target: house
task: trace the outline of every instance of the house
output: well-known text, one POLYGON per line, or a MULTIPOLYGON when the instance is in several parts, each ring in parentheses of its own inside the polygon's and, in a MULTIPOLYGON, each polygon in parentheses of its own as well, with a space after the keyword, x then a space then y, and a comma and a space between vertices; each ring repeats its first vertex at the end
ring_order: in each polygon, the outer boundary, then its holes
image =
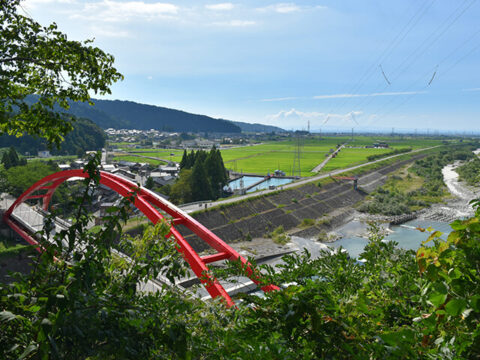
POLYGON ((50 150, 40 150, 42 151, 38 151, 38 157, 43 158, 47 158, 51 157, 51 155, 49 151, 50 150))
POLYGON ((179 169, 178 168, 175 164, 174 166, 171 165, 167 165, 165 166, 160 166, 159 168, 160 172, 166 173, 172 176, 177 176, 178 174, 179 169))
POLYGON ((112 172, 116 169, 115 165, 111 164, 103 164, 102 167, 103 170, 108 172, 112 172))

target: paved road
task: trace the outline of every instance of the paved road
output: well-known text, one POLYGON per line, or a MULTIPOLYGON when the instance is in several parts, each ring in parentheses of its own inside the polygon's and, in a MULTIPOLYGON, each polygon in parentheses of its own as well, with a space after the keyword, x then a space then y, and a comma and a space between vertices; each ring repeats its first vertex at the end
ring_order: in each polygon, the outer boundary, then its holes
POLYGON ((312 170, 312 172, 316 172, 318 173, 333 157, 337 155, 339 151, 345 147, 345 144, 343 144, 331 154, 323 161, 312 170))
POLYGON ((278 187, 272 191, 268 189, 227 199, 214 202, 207 202, 200 204, 195 204, 184 206, 186 207, 180 206, 181 209, 187 212, 191 212, 217 206, 224 204, 228 204, 244 200, 245 199, 264 195, 276 191, 295 187, 313 182, 330 177, 332 175, 336 175, 354 170, 373 164, 386 160, 409 154, 421 152, 441 146, 440 144, 436 146, 413 150, 408 153, 404 153, 390 156, 344 169, 336 170, 326 174, 317 175, 310 177, 278 187))
POLYGON ((161 161, 167 163, 172 162, 176 163, 172 160, 169 160, 161 158, 150 156, 141 155, 137 153, 128 152, 124 152, 120 153, 121 152, 117 152, 115 153, 120 155, 119 156, 125 155, 138 157, 141 158, 151 159, 161 161))

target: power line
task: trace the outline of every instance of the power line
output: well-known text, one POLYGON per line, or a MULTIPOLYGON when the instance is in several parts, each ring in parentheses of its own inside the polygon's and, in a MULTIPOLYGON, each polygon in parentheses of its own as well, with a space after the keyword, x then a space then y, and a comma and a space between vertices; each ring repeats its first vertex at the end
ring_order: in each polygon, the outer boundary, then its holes
MULTIPOLYGON (((356 94, 373 75, 376 72, 378 64, 386 60, 391 54, 395 47, 399 45, 424 16, 436 0, 433 0, 429 3, 425 1, 409 20, 407 23, 388 45, 384 49, 380 55, 364 73, 348 93, 351 94, 356 94)), ((329 113, 333 113, 334 109, 338 112, 342 109, 348 101, 348 98, 345 98, 340 105, 331 109, 329 113)))
MULTIPOLYGON (((453 11, 441 25, 426 38, 420 46, 416 48, 412 54, 404 60, 396 70, 399 70, 403 64, 405 64, 407 59, 417 52, 435 33, 444 27, 440 32, 426 48, 424 48, 420 55, 423 55, 429 48, 435 44, 446 31, 451 28, 456 21, 473 5, 476 0, 473 0, 468 3, 469 0, 465 0, 462 4, 453 11), (452 19, 445 28, 445 23, 449 20, 452 19), (466 6, 462 9, 465 4, 466 6)), ((421 89, 423 91, 431 82, 435 76, 438 77, 437 67, 447 60, 448 58, 457 53, 459 49, 467 43, 479 33, 480 29, 479 29, 452 52, 441 60, 433 70, 429 70, 427 74, 421 77, 408 87, 403 89, 402 92, 406 92, 418 83, 425 80, 427 76, 433 72, 435 74, 430 78, 430 82, 426 86, 421 89)), ((409 95, 406 99, 402 101, 400 105, 395 107, 395 109, 404 104, 416 95, 422 91, 417 91, 417 93, 409 95)), ((363 106, 362 110, 372 102, 373 98, 365 99, 361 102, 363 106)), ((387 106, 396 100, 396 98, 390 98, 382 107, 387 106)), ((417 58, 402 70, 404 71, 408 70, 415 62, 419 58, 417 58)), ((388 86, 384 86, 379 92, 385 91, 388 86)), ((399 72, 394 81, 402 74, 399 72)), ((392 111, 388 111, 389 114, 392 111)))
MULTIPOLYGON (((436 0, 431 0, 430 3, 426 2, 422 3, 421 7, 417 10, 407 23, 389 44, 383 51, 376 61, 372 65, 362 76, 357 83, 349 93, 355 95, 376 72, 378 68, 378 64, 386 61, 396 47, 400 44, 419 22, 431 7, 436 0)), ((349 98, 345 98, 337 108, 336 112, 341 112, 346 104, 349 100, 349 98)), ((384 74, 385 79, 389 82, 384 74)), ((329 112, 332 113, 333 109, 329 112)))

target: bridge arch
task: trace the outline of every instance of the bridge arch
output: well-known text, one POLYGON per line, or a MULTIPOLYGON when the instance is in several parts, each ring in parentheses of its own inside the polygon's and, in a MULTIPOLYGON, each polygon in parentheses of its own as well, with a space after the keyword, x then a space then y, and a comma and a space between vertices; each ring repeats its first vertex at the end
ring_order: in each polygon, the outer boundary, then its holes
MULTIPOLYGON (((212 232, 185 212, 166 200, 160 197, 153 192, 119 176, 100 170, 100 183, 113 190, 123 197, 129 197, 135 192, 133 203, 154 225, 165 217, 157 210, 157 207, 172 217, 172 225, 167 238, 173 237, 177 244, 177 248, 206 289, 212 298, 222 297, 228 306, 233 306, 233 300, 218 281, 210 275, 207 264, 223 260, 240 260, 245 267, 251 280, 258 285, 260 281, 259 276, 242 256, 212 232), (190 245, 174 226, 179 224, 184 225, 210 246, 218 252, 214 254, 201 257, 190 245)), ((43 210, 47 211, 52 197, 56 189, 64 182, 72 178, 88 178, 89 174, 82 170, 65 170, 50 175, 38 181, 23 193, 9 208, 4 214, 4 221, 30 244, 38 245, 37 241, 32 236, 16 223, 12 215, 13 211, 21 204, 30 199, 42 199, 43 205, 43 210), (36 192, 44 192, 39 194, 36 192)), ((267 285, 262 287, 262 291, 270 291, 279 289, 274 285, 267 285)))

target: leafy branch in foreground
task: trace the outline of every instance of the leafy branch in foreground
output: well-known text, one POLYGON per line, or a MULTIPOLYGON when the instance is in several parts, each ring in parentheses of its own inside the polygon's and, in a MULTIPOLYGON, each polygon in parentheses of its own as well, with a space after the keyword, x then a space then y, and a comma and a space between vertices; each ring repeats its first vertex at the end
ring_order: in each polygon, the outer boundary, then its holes
POLYGON ((88 40, 83 42, 68 40, 67 35, 59 31, 55 23, 48 26, 42 26, 31 18, 21 15, 18 11, 21 0, 1 0, 0 5, 0 84, 0 133, 20 136, 25 133, 44 138, 50 143, 55 143, 58 147, 65 134, 72 130, 71 117, 61 113, 56 110, 69 108, 69 101, 90 102, 89 90, 100 94, 110 94, 109 85, 124 78, 113 66, 114 57, 91 45, 92 41, 88 40))
MULTIPOLYGON (((263 297, 243 294, 237 301, 237 308, 229 309, 219 302, 203 302, 173 288, 164 287, 156 294, 140 292, 138 284, 161 274, 171 279, 185 274, 184 265, 173 243, 164 239, 170 225, 161 222, 142 239, 121 239, 121 224, 128 216, 131 206, 128 199, 117 209, 112 211, 102 230, 97 235, 84 231, 89 215, 82 205, 89 200, 90 189, 98 179, 95 165, 90 165, 92 180, 87 180, 87 191, 79 203, 77 221, 71 229, 55 235, 56 243, 39 256, 34 272, 11 285, 0 285, 0 357, 7 359, 27 358, 112 359, 122 358, 281 359, 345 358, 349 359, 394 358, 441 359, 476 358, 480 351, 480 200, 473 203, 477 210, 474 217, 452 223, 453 232, 444 240, 430 228, 431 235, 417 252, 398 248, 395 243, 385 240, 376 227, 372 226, 370 240, 357 262, 342 251, 325 251, 315 260, 308 252, 284 256, 282 265, 257 267, 266 283, 281 285, 284 289, 268 293, 263 297), (131 260, 117 255, 116 249, 126 252, 131 260)), ((238 260, 225 269, 212 269, 212 274, 225 278, 246 273, 245 267, 238 260)))

